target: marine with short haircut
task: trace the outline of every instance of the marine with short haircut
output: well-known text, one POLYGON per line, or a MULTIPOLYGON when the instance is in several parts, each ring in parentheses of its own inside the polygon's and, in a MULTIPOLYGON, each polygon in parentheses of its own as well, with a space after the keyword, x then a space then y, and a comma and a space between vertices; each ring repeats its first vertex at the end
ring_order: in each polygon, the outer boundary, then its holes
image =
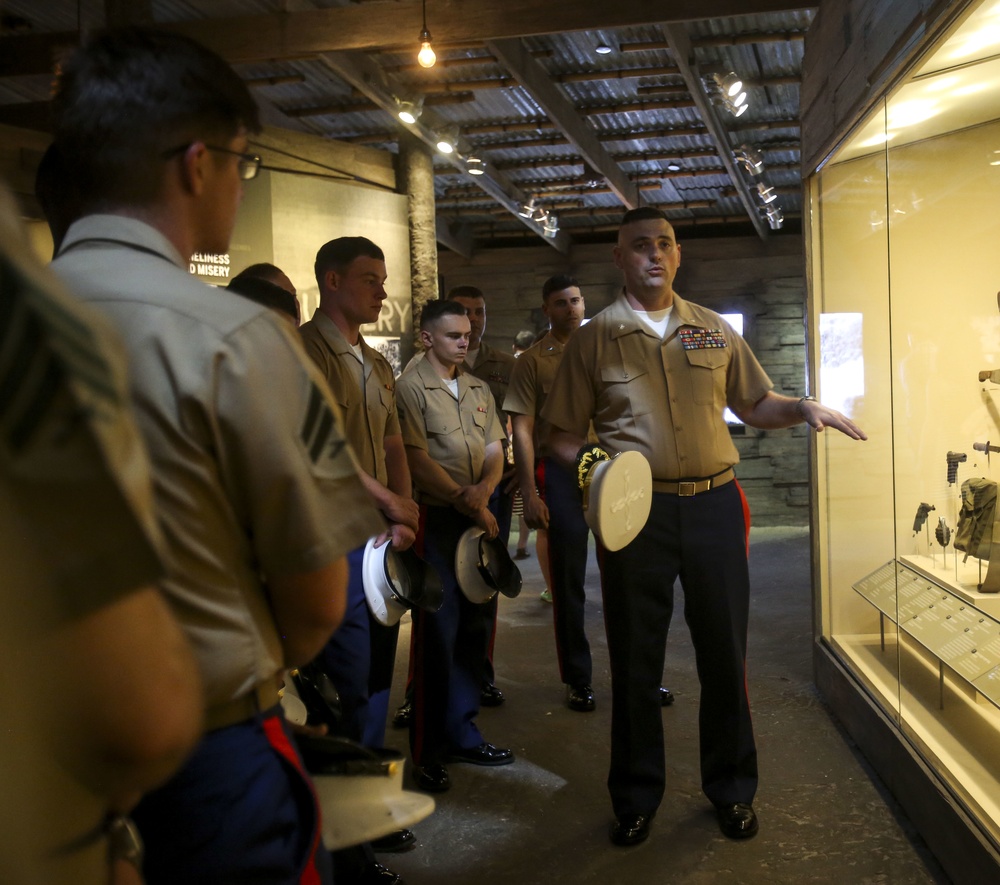
MULTIPOLYGON (((343 416, 346 435, 359 461, 364 485, 390 526, 375 543, 391 543, 395 550, 407 550, 415 539, 419 513, 412 496, 412 485, 397 414, 394 373, 386 358, 366 343, 359 328, 377 320, 386 297, 386 267, 383 249, 365 237, 341 237, 323 244, 315 258, 315 273, 321 301, 312 319, 299 328, 305 348, 327 381, 343 416)), ((346 617, 316 660, 337 688, 341 703, 343 735, 371 747, 383 747, 399 625, 384 626, 374 618, 366 601, 363 576, 364 544, 349 553, 350 574, 346 617)), ((367 864, 364 882, 392 882, 390 871, 379 872, 369 849, 334 854, 337 877, 352 875, 343 866, 367 864)), ((413 846, 415 838, 411 830, 402 830, 374 844, 377 849, 399 850, 413 846)))
POLYGON ((312 660, 342 619, 346 588, 345 554, 384 526, 367 499, 325 383, 307 358, 296 335, 274 312, 245 298, 223 297, 187 273, 192 253, 226 253, 245 182, 255 176, 261 160, 249 151, 248 134, 259 129, 257 110, 246 86, 223 60, 190 39, 164 32, 131 29, 105 32, 76 52, 62 70, 55 99, 55 143, 79 180, 82 217, 70 226, 53 267, 74 291, 109 316, 126 343, 137 422, 151 455, 158 516, 166 539, 168 572, 161 585, 195 651, 206 691, 205 735, 180 771, 139 803, 134 814, 147 849, 143 872, 149 885, 237 882, 330 882, 329 855, 321 848, 317 801, 278 704, 278 680, 285 668, 312 660))
POLYGON ((490 766, 509 764, 514 758, 512 751, 486 742, 475 722, 480 706, 482 666, 490 631, 477 605, 468 600, 459 589, 455 571, 455 553, 462 534, 476 525, 490 538, 498 537, 497 521, 488 508, 488 500, 502 473, 504 433, 498 421, 493 397, 485 383, 461 369, 467 353, 471 326, 464 307, 455 301, 432 301, 423 308, 420 328, 425 358, 399 379, 397 398, 402 434, 420 508, 419 552, 438 573, 445 589, 442 609, 432 614, 422 610, 413 612, 413 716, 409 728, 416 786, 438 793, 451 787, 445 763, 451 761, 490 766))
POLYGON ((759 829, 752 803, 758 783, 757 756, 746 684, 746 647, 749 605, 748 539, 750 513, 733 469, 739 458, 722 414, 727 406, 747 425, 765 428, 788 427, 805 421, 818 431, 830 426, 857 440, 867 438, 847 417, 806 397, 797 399, 779 395, 744 340, 717 313, 680 298, 673 289, 682 254, 672 226, 662 210, 643 206, 624 215, 612 257, 625 278, 622 294, 575 334, 567 346, 541 416, 550 423, 549 450, 571 470, 582 460, 636 450, 648 459, 654 480, 649 519, 633 542, 616 551, 598 549, 612 680, 611 764, 608 781, 615 817, 609 833, 613 843, 629 847, 645 840, 666 786, 660 687, 676 577, 685 589, 685 617, 691 632, 701 686, 700 720, 701 786, 715 810, 722 834, 735 840, 753 837, 759 829), (599 441, 598 453, 585 443, 591 421, 599 441))

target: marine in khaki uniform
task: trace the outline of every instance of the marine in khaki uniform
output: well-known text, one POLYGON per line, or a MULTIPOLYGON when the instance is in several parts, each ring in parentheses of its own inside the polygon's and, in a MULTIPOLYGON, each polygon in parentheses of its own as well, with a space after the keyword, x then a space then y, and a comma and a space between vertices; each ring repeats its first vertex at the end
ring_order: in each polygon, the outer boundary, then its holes
POLYGON ((564 346, 580 327, 585 314, 585 303, 576 279, 559 274, 544 282, 542 308, 550 327, 546 335, 517 358, 504 406, 512 419, 515 458, 527 525, 548 532, 549 574, 547 582, 552 591, 555 641, 561 680, 567 686, 567 706, 581 713, 595 710, 590 648, 584 627, 586 566, 589 534, 574 474, 548 454, 548 424, 540 415, 562 357, 564 346))
POLYGON ((487 504, 503 468, 503 432, 498 421, 493 397, 484 383, 459 369, 467 351, 470 323, 461 304, 439 300, 425 305, 421 319, 421 337, 427 356, 399 379, 397 398, 403 438, 421 509, 419 552, 437 570, 445 590, 442 609, 432 614, 422 610, 413 612, 413 713, 409 740, 415 766, 415 781, 420 788, 438 793, 451 787, 445 762, 467 762, 480 765, 501 765, 513 762, 513 752, 486 742, 475 723, 480 704, 482 664, 489 636, 487 622, 459 589, 455 573, 455 552, 461 535, 471 526, 479 526, 489 538, 497 537, 497 523, 487 504))
MULTIPOLYGON (((365 486, 390 525, 375 544, 391 543, 398 551, 411 547, 418 525, 418 508, 412 497, 412 484, 397 416, 394 372, 386 359, 366 343, 359 327, 376 322, 387 294, 385 255, 375 243, 363 237, 342 237, 326 243, 316 254, 315 271, 321 302, 312 319, 299 329, 307 351, 328 383, 343 417, 346 436, 358 459, 365 486)), ((316 660, 337 688, 341 703, 342 735, 375 748, 383 747, 399 625, 382 626, 371 613, 365 597, 363 576, 364 544, 348 554, 350 573, 346 617, 316 660)), ((362 878, 366 882, 393 882, 396 876, 375 863, 368 846, 334 853, 336 879, 362 878)), ((374 844, 378 850, 402 850, 415 845, 414 833, 404 829, 374 844)))
POLYGON ((35 261, 12 197, 0 184, 0 277, 3 281, 4 320, 0 324, 0 492, 0 645, 6 654, 0 678, 0 778, 4 790, 0 810, 0 880, 7 885, 101 885, 135 878, 142 857, 126 814, 140 795, 178 768, 200 735, 203 696, 194 656, 156 583, 163 574, 163 543, 154 511, 148 459, 128 406, 125 353, 107 320, 75 299, 35 261))
MULTIPOLYGON (((500 423, 505 432, 509 432, 508 418, 503 406, 515 362, 513 354, 498 350, 483 340, 487 321, 487 309, 485 296, 481 290, 472 286, 457 286, 448 292, 447 298, 460 304, 466 308, 471 327, 469 345, 464 364, 472 375, 486 382, 494 398, 500 423)), ((501 480, 492 494, 489 507, 498 521, 499 536, 504 545, 508 545, 513 514, 514 494, 507 487, 516 482, 512 454, 505 436, 504 442, 507 461, 501 480)), ((497 625, 498 597, 483 606, 481 613, 489 622, 490 636, 484 668, 481 702, 484 706, 499 706, 506 700, 503 692, 496 686, 493 658, 497 625)))
POLYGON ((673 288, 682 253, 671 225, 662 211, 646 206, 625 214, 613 256, 626 281, 622 295, 576 334, 567 347, 542 415, 552 426, 549 445, 568 468, 583 455, 590 421, 606 454, 637 450, 650 461, 653 479, 653 504, 646 526, 629 546, 599 555, 612 679, 611 764, 608 785, 616 818, 609 833, 614 843, 630 847, 646 839, 665 786, 664 745, 659 691, 676 579, 679 575, 685 590, 685 614, 695 651, 701 685, 700 732, 702 790, 715 807, 721 831, 733 839, 753 837, 759 828, 752 804, 757 785, 757 756, 746 689, 746 642, 749 596, 747 557, 749 511, 732 469, 739 459, 722 414, 727 404, 745 423, 762 428, 787 427, 805 421, 818 430, 832 426, 854 439, 865 439, 863 432, 843 415, 808 398, 796 399, 778 395, 743 339, 715 313, 679 298, 673 288))
POLYGON ((364 492, 333 401, 293 330, 267 307, 203 285, 186 271, 191 253, 226 251, 245 182, 256 175, 260 159, 249 152, 248 132, 258 127, 256 107, 245 85, 223 60, 189 39, 154 30, 105 31, 76 53, 63 69, 55 102, 55 144, 77 171, 84 214, 67 232, 53 267, 74 291, 113 321, 127 347, 133 407, 152 462, 157 512, 166 542, 167 573, 161 585, 194 649, 206 690, 205 734, 182 768, 167 782, 144 797, 133 813, 147 847, 144 873, 149 885, 260 880, 330 882, 329 857, 320 845, 318 811, 311 787, 278 705, 277 681, 284 669, 313 659, 342 618, 346 587, 345 553, 385 526, 364 492))

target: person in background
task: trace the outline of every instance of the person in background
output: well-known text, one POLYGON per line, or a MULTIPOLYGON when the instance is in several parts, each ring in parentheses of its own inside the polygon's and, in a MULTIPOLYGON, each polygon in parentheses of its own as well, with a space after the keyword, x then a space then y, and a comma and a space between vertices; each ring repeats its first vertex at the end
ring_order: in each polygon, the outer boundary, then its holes
POLYGON ((613 844, 630 847, 645 840, 666 786, 660 687, 676 577, 685 589, 685 617, 690 630, 702 689, 699 716, 702 790, 714 807, 722 834, 733 839, 753 838, 760 827, 752 805, 758 782, 757 756, 747 691, 746 655, 749 603, 748 541, 750 513, 733 469, 739 457, 722 416, 727 405, 747 425, 764 428, 787 427, 804 422, 818 430, 834 428, 859 441, 867 437, 850 419, 806 397, 798 399, 778 395, 745 341, 718 314, 682 299, 673 288, 682 255, 672 226, 662 210, 644 206, 625 213, 612 256, 624 279, 622 295, 575 334, 566 348, 541 416, 550 424, 549 451, 578 476, 586 462, 627 451, 640 451, 650 463, 653 479, 653 508, 637 539, 618 551, 599 550, 605 619, 612 676, 611 762, 608 782, 615 818, 609 832, 613 844), (599 446, 586 443, 591 421, 599 446))
POLYGON ((249 276, 242 273, 232 279, 225 290, 234 292, 273 309, 283 318, 290 322, 293 327, 297 328, 299 324, 299 311, 297 299, 293 293, 282 287, 261 277, 249 276))
MULTIPOLYGON (((390 526, 375 543, 391 543, 396 550, 406 550, 414 543, 420 513, 412 497, 412 483, 397 415, 394 372, 386 359, 364 341, 360 326, 376 322, 387 294, 385 255, 376 244, 364 237, 340 237, 321 246, 314 262, 320 298, 319 310, 300 329, 305 348, 327 382, 343 416, 347 438, 358 458, 364 485, 390 526)), ((363 567, 365 544, 349 553, 350 574, 346 617, 316 660, 338 690, 342 711, 342 735, 371 747, 383 747, 399 626, 383 627, 370 612, 364 592, 363 567)), ((397 875, 375 863, 371 846, 334 853, 336 880, 397 883, 397 875)), ((400 851, 415 846, 415 837, 411 830, 401 830, 375 842, 374 850, 400 851)))
POLYGON ((235 289, 243 294, 247 294, 245 283, 251 280, 262 280, 285 291, 292 296, 291 301, 278 297, 275 304, 269 304, 287 312, 294 311, 294 320, 296 327, 301 323, 301 317, 296 288, 287 275, 279 268, 271 263, 261 262, 248 266, 229 282, 228 288, 235 289))
POLYGON ((498 420, 493 397, 485 383, 462 370, 470 335, 470 322, 464 307, 456 301, 432 301, 423 308, 420 325, 425 358, 398 380, 397 399, 404 444, 420 506, 419 554, 439 573, 444 589, 444 603, 436 614, 417 609, 413 614, 413 715, 409 730, 416 786, 430 792, 443 792, 451 787, 445 762, 463 762, 490 767, 514 762, 513 751, 486 743, 475 722, 480 706, 482 663, 489 637, 489 623, 459 589, 455 572, 455 552, 465 530, 477 525, 489 539, 498 537, 497 521, 487 504, 504 468, 503 431, 498 420))
POLYGON ((156 508, 166 544, 167 573, 160 584, 195 652, 206 691, 205 733, 186 763, 163 785, 145 795, 133 813, 147 850, 142 871, 152 885, 248 881, 331 882, 329 856, 322 848, 315 796, 278 704, 277 680, 284 669, 313 659, 342 619, 346 593, 345 553, 384 527, 366 497, 333 402, 293 332, 271 311, 247 299, 220 297, 186 270, 193 252, 225 253, 246 182, 255 176, 261 160, 248 151, 248 134, 258 129, 257 108, 245 84, 223 60, 190 39, 164 31, 128 29, 105 31, 78 49, 62 68, 54 97, 54 142, 80 185, 81 215, 68 229, 52 267, 76 294, 110 319, 126 344, 134 414, 152 460, 156 508))

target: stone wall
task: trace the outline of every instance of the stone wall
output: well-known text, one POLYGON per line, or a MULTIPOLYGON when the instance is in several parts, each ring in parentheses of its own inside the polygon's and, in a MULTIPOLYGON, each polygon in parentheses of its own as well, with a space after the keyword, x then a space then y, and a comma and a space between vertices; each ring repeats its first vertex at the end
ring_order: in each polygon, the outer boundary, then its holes
MULTIPOLYGON (((676 290, 685 297, 723 313, 743 312, 747 339, 779 392, 798 397, 805 392, 805 271, 801 236, 773 236, 765 243, 757 238, 700 239, 684 242, 676 290)), ((510 349, 515 334, 522 329, 542 330, 546 325, 540 309, 542 283, 554 273, 569 273, 580 281, 589 317, 609 303, 621 289, 621 277, 611 260, 611 244, 576 246, 567 257, 544 245, 482 251, 469 260, 445 251, 438 257, 443 291, 462 284, 479 286, 488 296, 487 340, 495 346, 510 349)), ((785 430, 766 431, 745 427, 734 428, 734 439, 742 459, 737 471, 751 507, 753 524, 764 526, 808 526, 808 450, 806 432, 802 426, 785 430)))

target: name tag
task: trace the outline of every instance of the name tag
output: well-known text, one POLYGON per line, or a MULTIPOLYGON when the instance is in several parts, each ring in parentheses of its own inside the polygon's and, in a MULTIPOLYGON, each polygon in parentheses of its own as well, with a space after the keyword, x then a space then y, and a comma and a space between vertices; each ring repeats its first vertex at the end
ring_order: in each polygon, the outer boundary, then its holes
POLYGON ((707 329, 685 328, 678 331, 678 335, 685 350, 692 350, 716 348, 723 348, 728 347, 724 333, 721 329, 707 329))

